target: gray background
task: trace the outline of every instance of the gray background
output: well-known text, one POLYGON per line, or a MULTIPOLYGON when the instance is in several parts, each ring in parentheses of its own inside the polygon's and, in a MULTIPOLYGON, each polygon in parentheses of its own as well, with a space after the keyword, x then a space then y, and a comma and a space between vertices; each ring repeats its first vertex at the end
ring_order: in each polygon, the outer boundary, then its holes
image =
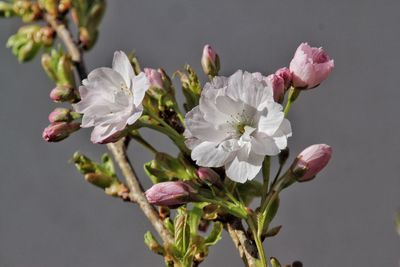
MULTIPOLYGON (((399 85, 399 48, 400 2, 396 0, 371 1, 290 0, 229 0, 223 1, 201 0, 137 0, 133 1, 109 1, 109 7, 101 27, 101 34, 97 45, 86 57, 89 69, 110 65, 113 51, 136 49, 143 66, 157 67, 162 66, 170 73, 188 63, 199 71, 201 50, 204 43, 212 43, 222 58, 222 73, 228 75, 239 68, 268 74, 280 67, 287 66, 297 45, 304 40, 316 46, 322 45, 335 60, 335 68, 330 78, 319 88, 301 95, 290 116, 294 132, 290 145, 294 155, 309 144, 325 142, 334 148, 334 156, 328 168, 313 182, 294 186, 283 194, 281 210, 275 223, 284 225, 280 237, 273 238, 266 247, 268 255, 274 255, 286 264, 300 258, 308 267, 360 266, 397 266, 400 258, 399 239, 394 230, 394 212, 400 206, 399 143, 400 128, 398 119, 399 85)), ((1 133, 0 144, 0 267, 99 266, 162 266, 161 258, 150 253, 142 242, 143 234, 150 225, 136 207, 105 196, 101 191, 85 182, 68 161, 74 151, 78 149, 96 159, 106 150, 104 146, 90 144, 88 130, 82 130, 64 142, 56 144, 45 143, 41 138, 42 129, 48 124, 47 115, 56 106, 48 100, 48 94, 53 85, 39 67, 39 60, 23 65, 18 64, 11 52, 1 45, 0 79, 1 83, 0 112, 1 133)), ((212 251, 203 266, 243 266, 230 240, 224 234, 224 239, 212 251)), ((144 181, 141 165, 152 157, 140 147, 134 144, 129 152, 144 181)), ((1 20, 0 40, 2 44, 18 29, 19 20, 1 20)), ((169 151, 173 149, 169 141, 154 134, 148 134, 162 151, 169 151)))

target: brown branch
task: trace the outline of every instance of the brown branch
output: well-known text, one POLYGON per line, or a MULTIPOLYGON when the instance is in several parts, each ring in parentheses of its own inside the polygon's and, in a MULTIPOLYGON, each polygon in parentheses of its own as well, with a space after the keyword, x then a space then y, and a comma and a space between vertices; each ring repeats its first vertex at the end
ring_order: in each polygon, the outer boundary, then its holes
POLYGON ((122 139, 115 143, 106 144, 108 148, 113 155, 115 160, 119 166, 127 182, 128 186, 130 190, 130 197, 133 201, 137 203, 165 243, 172 243, 173 241, 172 237, 168 231, 167 231, 162 222, 157 211, 155 209, 147 200, 143 193, 143 189, 132 166, 126 153, 126 148, 124 144, 124 140, 122 139))
MULTIPOLYGON (((149 204, 143 192, 143 189, 131 164, 126 154, 126 147, 123 139, 115 143, 108 144, 107 146, 113 155, 123 174, 124 175, 130 191, 129 195, 131 200, 137 203, 138 205, 149 220, 164 242, 167 244, 173 243, 173 239, 171 235, 165 227, 157 212, 153 206, 149 204)), ((87 75, 83 59, 82 51, 74 41, 71 33, 63 22, 48 14, 45 14, 44 18, 55 30, 67 49, 74 63, 81 80, 85 79, 87 75)))
POLYGON ((247 236, 243 226, 241 220, 236 217, 226 224, 226 229, 229 234, 230 235, 235 246, 239 252, 240 256, 245 264, 249 267, 258 267, 257 262, 258 260, 257 255, 258 255, 256 246, 254 244, 247 236))

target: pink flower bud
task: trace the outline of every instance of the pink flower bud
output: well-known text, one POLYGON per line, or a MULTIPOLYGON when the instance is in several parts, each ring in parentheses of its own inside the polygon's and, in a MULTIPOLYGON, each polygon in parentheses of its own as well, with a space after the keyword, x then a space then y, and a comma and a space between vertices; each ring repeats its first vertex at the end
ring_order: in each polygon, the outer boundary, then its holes
POLYGON ((50 98, 55 102, 70 102, 75 103, 79 101, 79 95, 76 89, 72 88, 68 86, 56 86, 50 93, 50 98))
POLYGON ((191 194, 196 193, 196 190, 187 183, 180 181, 173 182, 164 182, 153 185, 152 187, 145 192, 146 197, 149 203, 162 206, 175 206, 184 204, 190 201, 191 194))
POLYGON ((71 115, 71 110, 66 108, 56 108, 49 114, 48 118, 50 122, 69 122, 73 120, 72 116, 71 115))
POLYGON ((284 81, 284 87, 286 91, 290 86, 292 82, 292 74, 290 70, 286 67, 285 67, 278 69, 275 73, 276 75, 281 77, 284 81))
POLYGON ((214 171, 210 168, 201 167, 197 170, 197 174, 200 179, 201 180, 211 185, 214 185, 218 187, 222 187, 221 179, 219 175, 214 171))
POLYGON ((204 73, 213 77, 217 75, 220 68, 219 56, 211 46, 207 44, 207 45, 204 46, 201 61, 202 66, 204 73))
POLYGON ((309 89, 313 88, 317 86, 328 77, 334 66, 334 62, 322 48, 311 47, 306 43, 302 43, 297 49, 293 58, 290 64, 290 69, 292 73, 293 77, 293 86, 299 89, 309 89))
POLYGON ((284 79, 282 77, 275 74, 272 74, 268 76, 267 75, 266 80, 267 84, 273 89, 273 95, 275 102, 280 103, 282 103, 283 99, 284 99, 285 89, 284 79))
POLYGON ((300 153, 295 160, 291 168, 292 172, 296 175, 299 182, 303 182, 311 180, 327 165, 331 157, 332 152, 332 148, 325 144, 316 144, 307 148, 300 153))
POLYGON ((57 142, 62 140, 66 138, 72 133, 80 129, 80 124, 78 123, 57 122, 56 122, 54 122, 44 129, 42 136, 45 141, 50 142, 57 142))
POLYGON ((162 78, 162 74, 158 71, 156 69, 146 68, 145 67, 144 71, 146 75, 146 76, 150 82, 151 86, 162 89, 164 87, 162 78))

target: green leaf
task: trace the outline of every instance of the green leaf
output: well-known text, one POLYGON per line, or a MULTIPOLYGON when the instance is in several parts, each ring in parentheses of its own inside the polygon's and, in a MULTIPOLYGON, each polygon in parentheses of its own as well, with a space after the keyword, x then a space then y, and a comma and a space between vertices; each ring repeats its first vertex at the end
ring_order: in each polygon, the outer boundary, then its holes
POLYGON ((186 209, 181 208, 179 210, 178 208, 178 213, 175 218, 174 223, 174 232, 175 244, 174 244, 176 248, 180 253, 181 257, 183 257, 186 253, 189 246, 190 240, 190 228, 187 222, 188 216, 188 215, 185 210, 186 209))
POLYGON ((188 212, 189 217, 188 218, 188 222, 190 229, 191 235, 193 236, 197 236, 198 232, 199 225, 202 217, 203 217, 204 213, 203 208, 209 204, 204 202, 202 203, 193 203, 193 208, 189 211, 188 212))
POLYGON ((150 231, 147 231, 144 236, 144 241, 146 245, 147 245, 149 249, 155 253, 160 255, 164 255, 164 248, 160 245, 156 239, 152 234, 150 231))
POLYGON ((223 226, 221 222, 215 222, 212 227, 211 231, 207 238, 205 240, 205 246, 209 247, 210 246, 215 245, 221 238, 222 233, 223 229, 223 226))

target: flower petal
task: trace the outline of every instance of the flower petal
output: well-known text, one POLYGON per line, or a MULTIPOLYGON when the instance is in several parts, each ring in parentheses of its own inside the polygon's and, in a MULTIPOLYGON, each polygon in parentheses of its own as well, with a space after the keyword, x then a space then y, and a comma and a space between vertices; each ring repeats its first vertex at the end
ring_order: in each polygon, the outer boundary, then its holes
POLYGON ((243 183, 249 180, 254 179, 261 169, 264 156, 261 156, 254 153, 248 153, 246 148, 242 148, 237 155, 232 161, 225 165, 226 171, 227 176, 231 179, 236 182, 243 183))
POLYGON ((252 149, 256 154, 265 156, 266 155, 272 156, 276 155, 280 153, 280 149, 273 138, 269 136, 262 133, 259 133, 255 134, 251 141, 252 149))
POLYGON ((124 80, 127 87, 130 88, 131 84, 131 79, 136 76, 135 75, 131 64, 126 54, 122 51, 115 51, 114 56, 112 64, 112 69, 119 73, 122 77, 124 80))
POLYGON ((142 71, 141 73, 140 73, 136 76, 132 78, 132 84, 133 98, 133 102, 135 106, 139 106, 143 99, 147 90, 148 90, 150 86, 150 82, 146 76, 142 71))
POLYGON ((225 162, 232 156, 232 152, 226 150, 216 142, 211 142, 205 141, 196 146, 192 151, 191 158, 196 161, 197 165, 204 167, 220 167, 224 166, 225 162))

